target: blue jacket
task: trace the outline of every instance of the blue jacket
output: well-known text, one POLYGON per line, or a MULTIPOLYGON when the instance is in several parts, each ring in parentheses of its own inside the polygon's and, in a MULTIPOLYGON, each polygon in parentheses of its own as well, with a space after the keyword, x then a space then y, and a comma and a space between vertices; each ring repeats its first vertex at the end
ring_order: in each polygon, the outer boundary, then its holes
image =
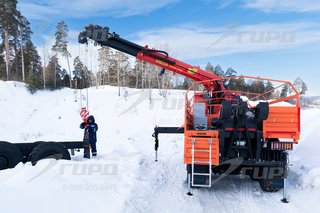
POLYGON ((91 115, 87 118, 87 123, 85 122, 81 123, 80 126, 81 129, 84 129, 84 140, 88 140, 90 142, 88 143, 93 143, 97 142, 97 138, 96 133, 98 129, 98 125, 95 122, 94 116, 91 115), (91 119, 94 122, 90 123, 88 121, 91 119))

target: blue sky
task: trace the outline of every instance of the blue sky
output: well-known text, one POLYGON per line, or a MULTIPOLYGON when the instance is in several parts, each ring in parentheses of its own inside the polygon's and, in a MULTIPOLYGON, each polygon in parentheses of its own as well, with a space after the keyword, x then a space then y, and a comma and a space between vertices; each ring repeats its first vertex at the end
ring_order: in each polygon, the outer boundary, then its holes
MULTIPOLYGON (((39 50, 49 49, 52 44, 55 26, 58 21, 63 20, 68 24, 70 31, 70 46, 72 57, 83 53, 76 41, 77 34, 89 23, 98 24, 109 27, 123 37, 143 45, 147 44, 152 47, 165 47, 175 57, 191 64, 205 66, 208 61, 215 65, 220 64, 224 68, 232 67, 241 74, 273 78, 292 81, 297 77, 303 78, 309 85, 308 95, 320 95, 320 35, 320 0, 314 0, 209 0, 89 0, 66 1, 62 0, 19 0, 19 8, 28 19, 34 32, 33 39, 39 50)), ((95 61, 95 57, 90 57, 95 61)))

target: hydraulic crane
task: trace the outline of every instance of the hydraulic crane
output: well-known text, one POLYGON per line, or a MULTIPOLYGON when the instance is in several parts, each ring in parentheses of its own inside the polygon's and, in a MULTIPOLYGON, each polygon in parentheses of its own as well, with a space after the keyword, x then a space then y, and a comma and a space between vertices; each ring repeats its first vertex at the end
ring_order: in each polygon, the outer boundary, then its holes
POLYGON ((144 47, 124 39, 114 32, 110 32, 108 27, 103 27, 95 25, 89 25, 79 35, 79 43, 83 44, 87 43, 89 39, 102 46, 107 46, 135 57, 140 60, 161 67, 160 76, 167 70, 182 75, 195 81, 186 93, 185 98, 185 116, 183 128, 169 127, 155 128, 156 151, 159 143, 158 133, 184 133, 184 162, 187 168, 188 186, 193 187, 211 187, 213 174, 242 174, 249 175, 252 180, 258 181, 263 190, 272 192, 284 187, 288 165, 288 157, 287 150, 291 150, 294 144, 298 142, 300 135, 300 95, 290 82, 245 76, 222 77, 203 70, 199 67, 190 65, 169 56, 167 52, 150 48, 146 46, 144 47), (271 81, 279 85, 268 91, 258 92, 252 92, 230 89, 226 82, 234 82, 239 78, 244 81, 271 81), (287 97, 269 99, 270 95, 285 85, 289 86, 293 92, 287 97))
MULTIPOLYGON (((161 50, 151 49, 147 46, 143 47, 137 44, 131 42, 120 37, 118 34, 109 32, 109 28, 96 25, 90 25, 85 27, 84 31, 79 34, 79 43, 83 44, 88 42, 88 39, 92 39, 93 41, 102 46, 107 46, 128 54, 135 57, 140 60, 162 67, 162 70, 160 71, 160 75, 164 74, 164 70, 169 70, 175 73, 182 75, 195 81, 204 81, 216 79, 220 79, 221 77, 212 73, 209 73, 196 66, 193 66, 173 58, 169 56, 167 52, 161 50)), ((204 83, 207 90, 225 90, 223 82, 216 82, 212 81, 204 83)))

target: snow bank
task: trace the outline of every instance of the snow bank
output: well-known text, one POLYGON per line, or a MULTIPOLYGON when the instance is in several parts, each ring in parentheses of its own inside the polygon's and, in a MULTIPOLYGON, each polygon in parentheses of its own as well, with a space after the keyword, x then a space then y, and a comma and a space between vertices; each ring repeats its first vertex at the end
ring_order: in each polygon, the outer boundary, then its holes
MULTIPOLYGON (((183 124, 183 111, 184 91, 169 91, 166 99, 159 95, 158 89, 151 92, 151 104, 149 98, 149 90, 121 89, 121 97, 117 96, 117 87, 89 88, 89 110, 94 115, 99 126, 98 137, 98 158, 87 160, 82 158, 82 153, 78 153, 69 161, 42 160, 35 168, 29 163, 19 164, 16 168, 0 172, 0 188, 1 212, 71 212, 212 212, 213 210, 223 212, 313 212, 319 205, 320 189, 319 185, 320 167, 319 143, 320 109, 302 110, 302 139, 291 154, 291 168, 289 183, 290 203, 286 205, 279 203, 283 192, 271 193, 263 193, 257 184, 246 177, 227 177, 209 189, 195 189, 193 198, 186 196, 186 173, 183 161, 183 135, 161 135, 160 139, 159 162, 154 163, 154 141, 151 136, 154 126, 179 126, 183 124)), ((0 140, 13 142, 75 140, 81 140, 83 132, 79 129, 81 102, 84 107, 87 99, 85 89, 80 100, 80 92, 68 89, 52 92, 43 91, 31 96, 26 90, 24 84, 0 81, 0 110, 2 114, 0 121, 0 140)))

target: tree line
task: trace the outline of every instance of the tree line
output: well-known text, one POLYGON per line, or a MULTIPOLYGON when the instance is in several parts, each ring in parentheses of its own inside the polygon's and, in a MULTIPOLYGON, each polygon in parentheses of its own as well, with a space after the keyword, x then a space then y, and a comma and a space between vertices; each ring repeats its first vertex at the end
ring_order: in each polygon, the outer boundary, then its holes
MULTIPOLYGON (((230 78, 230 79, 227 85, 227 89, 240 91, 246 93, 247 95, 251 93, 255 96, 257 96, 253 94, 265 94, 265 99, 272 99, 270 98, 276 99, 286 97, 294 93, 293 89, 287 84, 279 83, 279 85, 275 85, 269 80, 246 79, 241 75, 237 78, 230 78)), ((213 66, 210 62, 206 66, 205 70, 213 73, 217 75, 222 77, 235 76, 239 73, 232 68, 228 68, 225 72, 220 65, 213 66)), ((307 84, 299 77, 294 80, 293 85, 297 91, 301 95, 305 95, 308 89, 307 84)))
MULTIPOLYGON (((160 68, 151 64, 139 61, 135 59, 132 65, 132 60, 124 53, 105 47, 100 47, 98 51, 98 70, 93 71, 88 68, 79 56, 74 56, 74 61, 69 61, 72 57, 68 49, 68 25, 63 21, 59 21, 56 26, 55 35, 55 42, 48 52, 52 53, 49 56, 43 55, 43 65, 41 62, 41 57, 38 52, 31 39, 32 33, 30 24, 17 8, 17 0, 0 0, 0 35, 1 40, 0 49, 0 79, 5 80, 9 80, 22 81, 28 83, 30 91, 33 92, 39 89, 48 89, 53 90, 68 87, 78 89, 87 88, 93 86, 107 85, 142 89, 147 88, 155 88, 159 89, 161 94, 165 95, 168 89, 188 89, 193 81, 182 76, 176 75, 169 71, 160 76, 160 68), (67 67, 62 67, 59 61, 59 57, 64 58, 67 62, 67 67), (74 66, 71 70, 71 62, 74 66)), ((274 86, 269 80, 265 82, 254 80, 248 82, 241 78, 231 79, 228 85, 228 89, 234 90, 238 90, 255 93, 264 93, 273 90, 274 86)), ((211 63, 207 63, 205 70, 222 77, 237 75, 238 73, 232 67, 224 71, 220 65, 213 66, 211 63)), ((276 97, 284 97, 291 93, 290 88, 287 84, 282 89, 280 93, 272 92, 268 94, 268 98, 276 97)), ((299 90, 300 94, 304 94, 307 90, 307 85, 301 78, 297 78, 294 83, 295 87, 299 90)), ((169 51, 167 45, 163 48, 169 51)))
POLYGON ((17 0, 1 0, 0 5, 0 36, 1 40, 0 49, 0 79, 7 80, 25 81, 37 87, 41 85, 41 74, 42 72, 41 59, 31 39, 32 32, 28 21, 17 8, 17 0))

